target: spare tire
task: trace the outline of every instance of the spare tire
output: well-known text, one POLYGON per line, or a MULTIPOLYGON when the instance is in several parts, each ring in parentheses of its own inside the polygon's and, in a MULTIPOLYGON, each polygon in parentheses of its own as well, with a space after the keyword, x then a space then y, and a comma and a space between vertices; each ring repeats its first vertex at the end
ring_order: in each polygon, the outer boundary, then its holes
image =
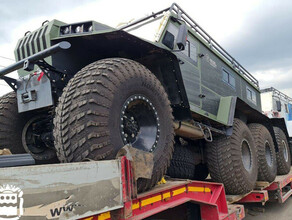
POLYGON ((154 186, 163 177, 170 162, 173 150, 173 141, 174 135, 172 109, 166 92, 158 79, 146 68, 142 65, 134 61, 120 58, 114 58, 97 61, 85 67, 76 74, 68 83, 63 92, 56 110, 56 116, 54 120, 54 128, 55 146, 57 150, 58 157, 61 162, 70 162, 81 161, 87 158, 95 160, 110 159, 115 158, 117 153, 124 145, 129 144, 140 150, 153 153, 154 157, 154 167, 151 179, 138 179, 138 191, 142 192, 154 186))
POLYGON ((207 143, 206 150, 206 154, 208 167, 211 177, 215 182, 219 182, 223 183, 227 194, 244 194, 250 192, 253 188, 256 182, 258 170, 256 151, 254 140, 250 131, 246 124, 235 117, 233 127, 233 131, 232 135, 227 137, 221 136, 215 139, 211 143, 207 143))
POLYGON ((291 156, 289 148, 289 146, 286 135, 285 134, 279 127, 273 127, 278 147, 278 152, 276 152, 277 166, 277 174, 280 175, 284 175, 289 173, 290 172, 291 164, 291 156))
POLYGON ((248 125, 249 128, 253 136, 255 143, 257 151, 258 167, 258 180, 260 181, 264 181, 273 182, 276 177, 277 173, 277 169, 276 154, 273 139, 270 133, 266 127, 261 124, 260 124, 253 123, 248 125))

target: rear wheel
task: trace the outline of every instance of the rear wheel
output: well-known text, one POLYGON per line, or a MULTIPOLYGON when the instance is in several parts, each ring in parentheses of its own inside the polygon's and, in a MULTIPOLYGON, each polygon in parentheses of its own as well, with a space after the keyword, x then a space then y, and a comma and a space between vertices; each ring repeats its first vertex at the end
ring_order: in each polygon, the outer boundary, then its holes
POLYGON ((167 171, 167 173, 170 177, 174 178, 187 179, 194 179, 195 168, 196 166, 195 162, 195 158, 193 154, 193 151, 189 145, 182 145, 176 142, 175 146, 172 159, 171 160, 170 166, 167 171))
POLYGON ((184 144, 180 144, 179 140, 178 140, 175 145, 174 152, 171 161, 170 166, 167 171, 167 173, 170 177, 175 178, 185 179, 198 180, 205 180, 207 177, 209 173, 208 169, 206 164, 201 163, 200 161, 196 161, 197 155, 196 157, 195 146, 190 145, 188 144, 182 145, 184 144))
POLYGON ((208 168, 211 176, 214 181, 223 183, 228 194, 244 194, 252 190, 255 184, 257 178, 257 174, 258 170, 257 163, 256 151, 254 141, 251 133, 246 124, 240 120, 235 118, 233 126, 233 132, 231 136, 227 137, 219 137, 212 142, 207 144, 206 153, 208 168))
POLYGON ((274 131, 276 138, 276 139, 278 146, 278 152, 276 153, 277 165, 277 174, 280 175, 284 175, 290 172, 291 164, 291 157, 288 142, 285 134, 280 128, 276 127, 274 127, 274 131))
POLYGON ((266 127, 260 124, 252 123, 254 124, 249 124, 248 126, 254 138, 255 143, 257 151, 258 167, 258 180, 271 182, 275 179, 277 174, 277 170, 276 155, 272 136, 266 127))
POLYGON ((134 61, 124 59, 116 58, 101 60, 93 63, 80 70, 69 82, 65 88, 58 105, 54 122, 54 128, 55 146, 57 150, 59 159, 63 162, 68 162, 81 161, 87 158, 95 160, 107 159, 111 159, 115 158, 117 153, 124 145, 129 144, 142 151, 153 153, 154 159, 154 167, 151 179, 138 179, 138 191, 144 191, 155 185, 162 177, 165 173, 170 161, 173 150, 173 135, 174 137, 172 110, 166 93, 163 87, 157 78, 147 69, 142 65, 134 61))

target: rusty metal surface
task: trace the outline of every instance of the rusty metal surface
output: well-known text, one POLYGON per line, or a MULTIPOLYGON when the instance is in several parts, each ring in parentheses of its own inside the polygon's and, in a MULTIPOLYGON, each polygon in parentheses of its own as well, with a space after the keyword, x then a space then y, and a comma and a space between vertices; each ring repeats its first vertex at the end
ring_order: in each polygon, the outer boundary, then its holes
POLYGON ((20 188, 23 192, 23 214, 21 219, 76 219, 123 207, 122 194, 121 175, 120 160, 112 160, 110 161, 86 162, 78 163, 42 165, 37 166, 2 168, 0 170, 0 185, 5 187, 7 184, 20 188))
POLYGON ((2 149, 0 149, 0 155, 11 155, 12 154, 10 150, 6 148, 2 149))
POLYGON ((117 157, 124 156, 126 156, 128 160, 132 161, 132 165, 134 170, 135 175, 134 175, 136 180, 139 178, 144 178, 151 179, 154 164, 153 155, 152 153, 146 152, 135 148, 130 145, 126 145, 118 152, 117 157))

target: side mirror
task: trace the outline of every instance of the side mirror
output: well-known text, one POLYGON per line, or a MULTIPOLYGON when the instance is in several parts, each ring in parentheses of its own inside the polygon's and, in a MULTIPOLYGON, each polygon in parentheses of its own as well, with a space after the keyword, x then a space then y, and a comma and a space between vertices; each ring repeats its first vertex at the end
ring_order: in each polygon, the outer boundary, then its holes
POLYGON ((178 34, 177 36, 176 43, 178 47, 180 50, 184 50, 186 45, 187 39, 187 35, 188 31, 187 30, 187 26, 185 24, 181 24, 179 28, 178 34))

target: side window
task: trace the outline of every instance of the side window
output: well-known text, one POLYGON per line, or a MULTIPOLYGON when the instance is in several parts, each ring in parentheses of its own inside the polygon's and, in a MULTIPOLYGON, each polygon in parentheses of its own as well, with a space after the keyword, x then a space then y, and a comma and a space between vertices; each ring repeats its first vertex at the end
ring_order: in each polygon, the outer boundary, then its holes
POLYGON ((246 87, 246 89, 247 99, 255 104, 256 104, 256 95, 255 91, 250 88, 251 87, 246 87))
POLYGON ((191 39, 190 44, 190 53, 189 57, 196 62, 197 62, 197 47, 194 41, 193 43, 191 39))
POLYGON ((285 109, 286 113, 289 113, 288 106, 289 105, 285 104, 285 109))
MULTIPOLYGON (((190 61, 196 65, 197 65, 197 58, 198 44, 192 35, 191 36, 189 32, 187 39, 185 50, 179 52, 182 54, 187 57, 188 57, 189 61, 190 61)), ((176 44, 176 37, 178 33, 178 27, 171 23, 169 23, 167 29, 163 38, 162 43, 171 49, 177 49, 176 44), (173 44, 170 42, 174 42, 173 44)))
POLYGON ((230 85, 232 88, 235 88, 235 79, 233 75, 223 68, 222 71, 222 77, 223 81, 230 85))
POLYGON ((183 54, 189 57, 190 57, 190 43, 187 39, 185 50, 182 51, 183 54))
POLYGON ((172 49, 174 48, 174 42, 175 38, 173 34, 167 31, 166 32, 163 38, 162 43, 169 48, 172 49))
POLYGON ((195 41, 194 41, 190 35, 188 35, 188 38, 185 49, 182 53, 193 61, 197 64, 197 45, 195 41))
POLYGON ((282 107, 281 101, 280 100, 276 100, 276 107, 278 112, 281 112, 282 108, 281 105, 282 107))

